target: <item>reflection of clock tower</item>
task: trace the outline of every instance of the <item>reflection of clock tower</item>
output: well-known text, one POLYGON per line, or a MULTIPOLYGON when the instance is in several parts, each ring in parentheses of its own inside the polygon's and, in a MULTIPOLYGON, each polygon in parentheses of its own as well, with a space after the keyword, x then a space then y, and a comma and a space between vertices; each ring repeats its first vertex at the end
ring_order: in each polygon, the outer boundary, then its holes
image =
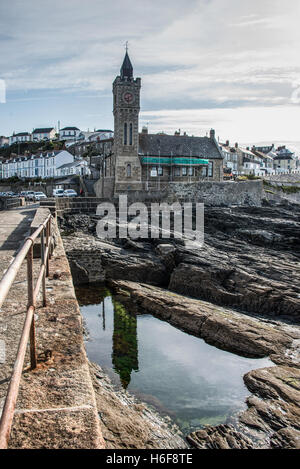
POLYGON ((114 118, 114 143, 115 165, 115 193, 125 192, 133 190, 139 190, 142 188, 141 175, 141 166, 138 154, 139 141, 138 124, 140 105, 140 98, 141 78, 133 79, 133 68, 127 52, 127 50, 125 56, 120 72, 120 76, 116 77, 113 86, 113 94, 114 104, 113 108, 114 118))

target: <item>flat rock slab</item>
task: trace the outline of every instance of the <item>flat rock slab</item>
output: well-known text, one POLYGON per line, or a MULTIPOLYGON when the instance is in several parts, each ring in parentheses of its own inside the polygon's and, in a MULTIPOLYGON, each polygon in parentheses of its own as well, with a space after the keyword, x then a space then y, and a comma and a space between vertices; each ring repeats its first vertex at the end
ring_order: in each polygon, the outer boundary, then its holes
POLYGON ((11 436, 11 441, 10 448, 23 449, 95 449, 103 447, 103 441, 99 433, 95 429, 98 424, 98 416, 95 412, 93 407, 86 407, 58 409, 52 409, 40 411, 17 411, 14 420, 14 427, 11 436))
POLYGON ((157 316, 186 331, 204 339, 208 343, 222 349, 249 357, 262 357, 269 356, 275 362, 282 363, 282 354, 286 353, 286 361, 292 362, 298 362, 298 358, 293 355, 289 358, 286 352, 293 345, 293 341, 300 336, 300 332, 296 327, 289 330, 278 324, 266 321, 244 314, 217 306, 207 302, 190 298, 159 288, 144 284, 119 280, 110 282, 115 291, 123 296, 125 291, 130 294, 131 299, 138 305, 139 309, 157 316))

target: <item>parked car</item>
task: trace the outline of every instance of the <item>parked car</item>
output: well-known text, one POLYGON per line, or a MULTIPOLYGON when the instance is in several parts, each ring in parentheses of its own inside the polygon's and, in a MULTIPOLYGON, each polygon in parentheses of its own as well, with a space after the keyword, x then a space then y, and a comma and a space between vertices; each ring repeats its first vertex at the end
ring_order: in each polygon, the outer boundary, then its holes
POLYGON ((34 198, 35 192, 33 191, 26 191, 25 199, 28 200, 32 200, 33 202, 33 196, 34 198))
POLYGON ((76 191, 72 189, 66 189, 64 192, 64 197, 77 197, 77 195, 78 195, 76 191))
POLYGON ((64 197, 64 190, 62 189, 53 189, 53 196, 56 197, 64 197))
POLYGON ((35 192, 34 199, 34 201, 39 201, 39 200, 47 198, 47 196, 42 192, 35 192))

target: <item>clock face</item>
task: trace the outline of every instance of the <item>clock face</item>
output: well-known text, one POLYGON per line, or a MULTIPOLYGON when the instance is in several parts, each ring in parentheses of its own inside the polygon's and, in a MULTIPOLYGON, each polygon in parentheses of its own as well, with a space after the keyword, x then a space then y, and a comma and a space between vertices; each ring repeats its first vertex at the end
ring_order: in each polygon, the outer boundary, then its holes
POLYGON ((124 92, 123 96, 123 100, 128 104, 129 104, 133 103, 134 99, 134 95, 130 92, 124 92))

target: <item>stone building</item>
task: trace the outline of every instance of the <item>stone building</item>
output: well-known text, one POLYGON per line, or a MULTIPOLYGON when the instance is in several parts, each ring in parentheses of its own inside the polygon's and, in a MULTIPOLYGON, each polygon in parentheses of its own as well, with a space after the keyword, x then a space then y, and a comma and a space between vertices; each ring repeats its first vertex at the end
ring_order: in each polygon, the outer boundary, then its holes
POLYGON ((281 146, 275 151, 276 155, 274 158, 274 169, 277 174, 284 173, 291 173, 291 172, 296 170, 296 161, 295 154, 290 151, 290 150, 285 147, 287 146, 281 146))
POLYGON ((204 180, 223 181, 223 155, 215 137, 215 132, 212 128, 209 136, 198 137, 183 135, 176 131, 174 135, 161 134, 149 134, 146 127, 139 133, 140 92, 141 88, 141 78, 134 78, 132 65, 127 50, 120 72, 113 83, 114 138, 110 151, 104 151, 99 155, 101 175, 94 188, 98 197, 109 197, 121 193, 128 193, 138 191, 162 190, 165 186, 177 182, 184 182, 189 183, 204 180))

